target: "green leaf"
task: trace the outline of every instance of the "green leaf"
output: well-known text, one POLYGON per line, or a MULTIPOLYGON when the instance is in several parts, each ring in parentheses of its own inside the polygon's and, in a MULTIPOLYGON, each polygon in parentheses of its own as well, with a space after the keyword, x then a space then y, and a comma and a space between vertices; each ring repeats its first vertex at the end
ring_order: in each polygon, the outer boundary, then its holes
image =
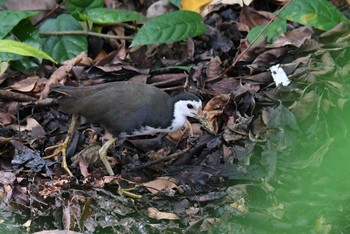
POLYGON ((170 0, 170 2, 178 8, 180 8, 182 0, 170 0))
MULTIPOLYGON (((33 26, 29 20, 26 19, 21 21, 12 29, 12 34, 21 42, 32 46, 38 49, 41 49, 41 44, 42 46, 41 40, 36 28, 33 26)), ((5 61, 9 61, 9 60, 13 61, 18 60, 22 61, 25 57, 10 53, 1 53, 0 56, 0 60, 5 61)), ((12 39, 11 37, 7 37, 3 39, 12 39)), ((12 61, 11 66, 13 66, 13 62, 12 61)), ((28 57, 27 60, 31 60, 28 57)))
POLYGON ((19 11, 3 10, 5 11, 0 11, 0 39, 4 38, 21 20, 32 17, 33 16, 38 15, 41 13, 37 11, 19 11))
POLYGON ((294 0, 281 12, 279 16, 288 20, 299 23, 305 25, 310 25, 318 29, 323 30, 329 30, 338 24, 342 22, 349 22, 345 15, 344 15, 332 4, 326 0, 314 0, 310 1, 300 0, 294 0))
POLYGON ((165 14, 153 18, 149 21, 144 24, 140 29, 132 42, 131 46, 136 46, 150 44, 155 44, 171 42, 179 41, 184 40, 191 37, 197 36, 205 32, 206 32, 206 27, 200 14, 190 11, 175 11, 170 13, 165 14))
MULTIPOLYGON (((259 37, 256 41, 256 42, 261 41, 266 35, 267 37, 267 41, 268 43, 272 43, 275 40, 282 34, 286 32, 287 28, 286 24, 286 20, 277 20, 277 19, 271 23, 266 29, 259 37)), ((251 43, 259 34, 264 28, 266 26, 265 24, 263 25, 255 26, 255 27, 251 29, 247 36, 248 41, 251 43)))
POLYGON ((31 23, 29 20, 22 20, 17 26, 13 28, 13 33, 19 41, 32 46, 36 48, 41 49, 42 45, 41 39, 39 34, 37 30, 31 23))
MULTIPOLYGON (((87 52, 87 37, 83 35, 55 35, 44 38, 43 50, 49 54, 59 62, 67 60, 75 57, 83 51, 87 52)), ((79 22, 70 15, 62 14, 56 19, 51 19, 46 21, 41 27, 39 31, 40 33, 59 32, 64 31, 68 33, 71 31, 81 30, 83 29, 79 22)))
POLYGON ((98 8, 100 8, 104 6, 104 1, 102 0, 70 0, 64 5, 68 10, 75 18, 79 19, 79 15, 83 12, 89 9, 98 8))
POLYGON ((81 16, 84 20, 88 20, 94 22, 92 23, 101 24, 114 24, 122 22, 141 20, 143 20, 144 16, 137 12, 117 9, 100 8, 96 8, 94 9, 90 9, 88 10, 83 14, 81 16))
POLYGON ((46 59, 56 63, 54 59, 52 58, 47 54, 41 50, 38 49, 24 43, 19 42, 11 40, 0 40, 0 52, 12 53, 21 55, 26 56, 31 56, 33 57, 46 59))

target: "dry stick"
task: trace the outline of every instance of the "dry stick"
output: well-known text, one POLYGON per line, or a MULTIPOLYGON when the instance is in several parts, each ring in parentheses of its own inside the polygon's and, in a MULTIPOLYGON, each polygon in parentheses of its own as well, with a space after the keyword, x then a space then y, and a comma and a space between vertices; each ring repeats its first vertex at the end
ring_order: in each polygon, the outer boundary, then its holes
POLYGON ((180 86, 175 86, 167 88, 159 88, 163 91, 168 91, 181 90, 185 89, 185 85, 178 85, 180 86))
POLYGON ((49 17, 55 12, 69 0, 64 0, 49 12, 40 20, 34 25, 34 27, 38 26, 40 24, 49 17))
POLYGON ((175 158, 189 151, 191 149, 189 148, 186 149, 169 155, 161 158, 144 164, 127 170, 129 172, 137 170, 141 170, 142 169, 147 168, 154 165, 159 163, 164 162, 173 158, 175 158))
POLYGON ((32 97, 22 93, 19 93, 7 90, 0 90, 0 100, 7 100, 21 102, 33 102, 37 100, 37 98, 32 97))
POLYGON ((259 33, 249 45, 234 61, 232 64, 221 73, 217 76, 206 80, 204 81, 205 83, 209 82, 214 81, 221 78, 224 75, 236 65, 236 64, 247 52, 254 44, 262 34, 264 32, 265 32, 268 27, 277 17, 293 0, 291 0, 282 7, 271 19, 268 23, 259 33))
POLYGON ((173 82, 181 81, 185 79, 186 79, 186 74, 180 74, 182 75, 178 76, 165 80, 152 83, 152 85, 156 86, 157 88, 157 86, 166 85, 173 82))
POLYGON ((53 36, 64 35, 81 35, 94 36, 103 38, 116 39, 131 40, 134 38, 131 36, 122 36, 110 35, 99 33, 84 31, 58 31, 54 32, 44 32, 40 33, 40 35, 45 36, 50 36, 55 35, 53 36))

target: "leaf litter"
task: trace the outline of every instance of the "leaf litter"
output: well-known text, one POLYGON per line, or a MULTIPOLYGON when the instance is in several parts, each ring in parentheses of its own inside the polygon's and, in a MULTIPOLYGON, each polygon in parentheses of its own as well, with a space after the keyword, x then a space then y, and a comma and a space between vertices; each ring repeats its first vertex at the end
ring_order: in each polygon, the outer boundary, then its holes
MULTIPOLYGON (((74 230, 80 233, 106 232, 141 233, 188 232, 262 232, 262 227, 268 227, 272 230, 305 230, 297 222, 303 222, 316 232, 329 233, 329 229, 347 231, 342 224, 349 219, 340 220, 324 215, 331 209, 323 206, 324 200, 313 204, 298 191, 310 191, 301 181, 305 180, 316 187, 322 184, 332 187, 323 175, 320 181, 312 180, 337 138, 344 139, 349 125, 344 119, 349 99, 348 63, 344 61, 349 49, 348 26, 343 23, 324 33, 314 32, 311 27, 288 23, 288 30, 269 45, 265 39, 250 47, 245 35, 254 26, 266 23, 273 17, 271 8, 256 3, 251 6, 223 5, 207 9, 204 18, 209 30, 203 35, 183 42, 129 49, 124 40, 116 50, 104 50, 92 58, 83 53, 56 68, 48 67, 37 76, 17 73, 13 76, 4 76, 1 86, 7 93, 1 92, 0 167, 0 222, 8 223, 4 230, 8 231, 23 223, 22 229, 31 232, 58 229, 74 230), (44 159, 45 149, 63 140, 68 129, 70 116, 59 112, 54 97, 49 92, 50 84, 77 85, 90 85, 121 80, 133 80, 150 83, 170 93, 185 89, 199 94, 205 103, 204 112, 214 133, 210 133, 191 120, 182 131, 166 136, 132 138, 110 150, 109 159, 118 176, 110 177, 96 155, 105 130, 82 117, 68 151, 74 178, 70 178, 59 165, 60 158, 44 159), (290 85, 275 85, 270 69, 277 64, 287 73, 290 85), (293 222, 295 210, 304 210, 309 206, 313 206, 293 222), (299 200, 277 196, 293 193, 299 200), (225 70, 242 54, 239 60, 230 70, 225 70), (294 190, 282 186, 287 183, 294 184, 294 190), (247 221, 262 225, 253 227, 247 221), (12 215, 16 215, 16 222, 10 220, 12 215), (260 203, 258 197, 267 198, 260 203), (316 216, 311 210, 319 211, 316 216), (309 168, 317 168, 312 173, 309 168)), ((345 194, 339 200, 337 209, 346 214, 349 195, 345 194)), ((134 9, 133 2, 124 5, 134 9)), ((324 192, 316 198, 330 195, 324 192)), ((338 200, 335 194, 329 200, 338 200)))

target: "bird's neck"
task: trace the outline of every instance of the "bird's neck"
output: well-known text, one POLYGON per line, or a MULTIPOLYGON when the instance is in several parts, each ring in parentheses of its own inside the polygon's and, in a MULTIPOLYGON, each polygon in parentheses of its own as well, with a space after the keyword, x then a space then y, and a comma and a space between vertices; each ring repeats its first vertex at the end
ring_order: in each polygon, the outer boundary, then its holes
POLYGON ((181 112, 180 108, 175 104, 173 108, 172 109, 173 116, 171 124, 171 127, 169 127, 169 130, 174 131, 176 131, 180 129, 184 126, 185 123, 187 118, 181 112))

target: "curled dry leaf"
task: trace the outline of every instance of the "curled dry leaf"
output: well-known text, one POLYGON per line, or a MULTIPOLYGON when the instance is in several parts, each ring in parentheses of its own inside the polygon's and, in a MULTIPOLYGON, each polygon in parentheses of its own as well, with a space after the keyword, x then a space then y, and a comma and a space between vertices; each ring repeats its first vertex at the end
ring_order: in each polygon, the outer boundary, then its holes
POLYGON ((220 66, 222 63, 221 59, 217 56, 215 57, 210 59, 210 61, 207 67, 206 74, 208 78, 212 78, 218 76, 220 74, 221 70, 220 66))
POLYGON ((223 136, 226 142, 229 142, 248 138, 249 134, 249 126, 252 120, 253 120, 253 116, 247 117, 249 116, 239 116, 237 119, 230 117, 227 123, 223 136))
POLYGON ((219 128, 218 117, 222 115, 225 106, 228 102, 230 99, 230 94, 222 94, 216 96, 209 101, 204 108, 203 113, 206 117, 210 125, 213 132, 217 133, 219 128))
POLYGON ((158 210, 159 209, 153 207, 149 207, 148 210, 148 216, 151 218, 158 220, 179 220, 179 217, 175 214, 167 212, 162 212, 158 210))
POLYGON ((11 127, 12 128, 15 130, 26 131, 31 131, 32 138, 43 137, 47 134, 46 133, 43 127, 33 118, 28 117, 27 120, 27 125, 25 126, 21 126, 16 124, 12 124, 11 127))
POLYGON ((22 92, 28 92, 32 91, 35 87, 36 84, 39 79, 39 77, 37 76, 32 76, 15 83, 7 88, 9 90, 14 90, 22 92))
POLYGON ((51 85, 57 84, 66 78, 69 73, 70 73, 74 66, 83 62, 86 63, 86 61, 90 61, 84 51, 80 54, 74 58, 64 62, 64 65, 60 67, 54 72, 52 74, 46 84, 44 89, 42 91, 40 97, 40 99, 46 98, 49 94, 51 85))
POLYGON ((191 123, 187 120, 186 120, 185 124, 180 130, 173 132, 167 134, 167 138, 171 141, 174 142, 178 142, 185 138, 189 137, 187 136, 192 136, 193 134, 191 123))
POLYGON ((13 122, 11 121, 16 119, 15 115, 8 113, 4 112, 0 112, 0 125, 7 125, 12 123, 13 122))
POLYGON ((163 190, 169 189, 173 189, 177 187, 177 186, 174 182, 175 179, 168 177, 160 177, 155 180, 147 182, 148 183, 143 183, 143 187, 144 185, 152 194, 156 194, 163 190))

